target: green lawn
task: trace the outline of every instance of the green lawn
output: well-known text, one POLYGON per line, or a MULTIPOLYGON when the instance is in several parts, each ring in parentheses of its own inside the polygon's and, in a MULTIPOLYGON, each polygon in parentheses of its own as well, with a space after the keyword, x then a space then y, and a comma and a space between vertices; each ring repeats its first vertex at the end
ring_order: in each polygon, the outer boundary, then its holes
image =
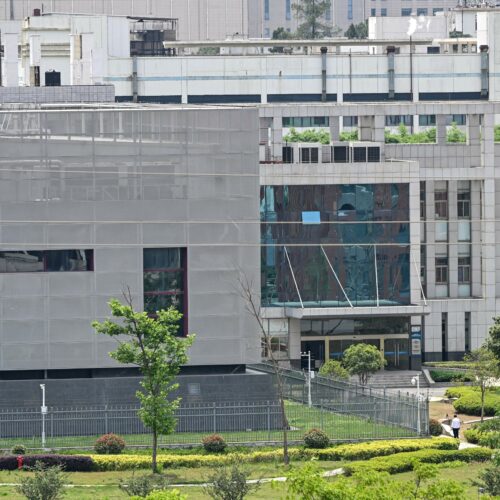
MULTIPOLYGON (((332 440, 359 440, 400 438, 416 436, 412 430, 394 426, 386 425, 351 415, 341 414, 309 407, 289 401, 287 405, 287 414, 291 428, 289 435, 289 441, 302 441, 304 432, 314 427, 322 428, 332 440)), ((237 432, 220 432, 228 443, 250 443, 271 441, 278 442, 283 438, 280 430, 249 430, 237 432)), ((50 437, 50 425, 48 425, 46 447, 50 449, 92 447, 99 436, 50 437)), ((196 433, 182 433, 178 432, 160 439, 160 445, 199 444, 203 436, 210 432, 196 433)), ((41 436, 32 436, 22 439, 0 439, 0 449, 9 449, 15 444, 23 444, 29 448, 41 448, 41 436)), ((147 434, 132 434, 123 436, 128 445, 151 445, 151 437, 147 434)))
MULTIPOLYGON (((65 499, 100 500, 124 499, 128 498, 117 486, 119 480, 130 476, 132 473, 120 472, 93 472, 91 473, 67 473, 67 480, 72 483, 73 487, 66 490, 65 499)), ((487 464, 470 463, 457 467, 441 467, 440 479, 451 479, 459 481, 465 484, 470 498, 477 498, 477 488, 471 484, 471 481, 478 478, 479 473, 487 464)), ((200 468, 196 469, 169 469, 167 473, 171 480, 172 484, 189 482, 190 483, 203 482, 210 472, 209 468, 200 468)), ((249 500, 263 500, 284 498, 286 494, 286 486, 282 483, 264 483, 259 490, 248 496, 249 500)), ((287 469, 279 464, 250 464, 244 468, 250 471, 250 478, 277 477, 285 475, 287 469)), ((181 487, 182 492, 187 495, 189 500, 205 500, 210 498, 203 493, 202 487, 181 487)), ((16 471, 10 472, 0 470, 0 483, 17 483, 21 475, 30 474, 24 471, 20 472, 16 471)), ((22 497, 17 494, 14 487, 8 486, 0 487, 0 497, 11 499, 21 499, 22 497)), ((336 469, 343 464, 336 462, 325 462, 321 461, 317 464, 324 470, 336 469)), ((414 481, 414 472, 393 475, 394 480, 403 481, 414 481)), ((293 466, 299 466, 304 462, 295 462, 293 466)))

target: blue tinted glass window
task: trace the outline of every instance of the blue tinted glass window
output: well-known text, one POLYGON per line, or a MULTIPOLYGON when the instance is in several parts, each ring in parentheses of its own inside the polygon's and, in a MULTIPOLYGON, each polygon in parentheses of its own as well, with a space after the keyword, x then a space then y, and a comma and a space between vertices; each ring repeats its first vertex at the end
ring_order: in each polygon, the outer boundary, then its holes
POLYGON ((285 0, 286 16, 286 20, 291 20, 291 0, 285 0))
POLYGON ((269 20, 270 16, 269 11, 269 0, 264 0, 264 20, 269 20))
POLYGON ((353 18, 353 0, 347 0, 347 16, 348 20, 352 20, 353 18))
POLYGON ((320 212, 318 211, 303 211, 302 214, 302 220, 303 224, 320 224, 320 212))

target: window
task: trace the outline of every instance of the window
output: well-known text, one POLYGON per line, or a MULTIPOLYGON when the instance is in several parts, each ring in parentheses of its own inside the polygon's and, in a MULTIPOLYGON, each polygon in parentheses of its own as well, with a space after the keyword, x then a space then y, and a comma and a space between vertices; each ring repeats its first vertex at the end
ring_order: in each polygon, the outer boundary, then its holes
POLYGON ((425 210, 426 212, 425 197, 425 181, 421 181, 420 184, 420 216, 421 220, 425 220, 426 215, 425 210))
POLYGON ((283 163, 293 163, 293 156, 294 158, 293 151, 293 147, 289 146, 283 146, 282 151, 282 157, 283 163))
POLYGON ((323 116, 318 116, 314 117, 282 117, 282 127, 301 127, 303 128, 308 127, 329 127, 329 117, 323 116))
POLYGON ((469 312, 465 312, 464 315, 464 341, 465 339, 464 346, 465 352, 470 352, 471 348, 471 334, 470 327, 471 313, 469 312))
POLYGON ((264 38, 270 38, 270 28, 264 28, 264 38))
POLYGON ((349 148, 345 146, 334 146, 333 149, 333 159, 334 163, 348 163, 349 161, 349 148))
POLYGON ((403 17, 407 17, 412 15, 412 9, 410 8, 402 8, 401 11, 401 16, 403 17))
POLYGON ((185 277, 186 269, 186 249, 182 248, 155 248, 153 249, 144 249, 143 256, 144 302, 144 310, 152 315, 158 310, 173 307, 183 314, 183 318, 180 323, 179 334, 184 334, 185 319, 187 314, 185 295, 187 283, 185 277))
POLYGON ((352 20, 353 18, 353 0, 347 0, 347 16, 348 20, 352 20))
POLYGON ((433 8, 433 15, 435 15, 440 12, 442 12, 445 10, 442 8, 433 8))
POLYGON ((367 152, 365 147, 354 147, 353 150, 353 162, 366 162, 367 160, 367 156, 366 154, 367 152))
POLYGON ((375 17, 376 15, 376 10, 375 8, 371 8, 371 17, 375 17))
POLYGON ((387 10, 386 8, 382 8, 381 11, 381 15, 382 17, 386 17, 387 15, 387 10))
POLYGON ((435 191, 435 215, 437 219, 448 219, 448 191, 435 191))
POLYGON ((457 196, 457 214, 459 218, 470 218, 470 191, 458 191, 457 196))
POLYGON ((471 257, 458 257, 458 284, 467 284, 471 282, 471 257))
POLYGON ((331 4, 329 4, 325 12, 325 20, 330 21, 332 17, 331 12, 332 14, 331 8, 331 4))
POLYGON ((291 0, 285 0, 286 19, 287 20, 291 20, 291 0))
POLYGON ((378 147, 368 147, 367 150, 368 161, 371 162, 380 162, 380 148, 378 147))
POLYGON ((447 115, 446 118, 446 124, 448 125, 452 125, 450 124, 454 123, 458 126, 462 126, 466 125, 466 115, 464 114, 454 114, 452 115, 447 115))
POLYGON ((0 251, 0 273, 33 272, 61 272, 90 271, 94 271, 93 260, 93 250, 89 250, 72 249, 70 250, 21 251, 0 251))
POLYGON ((402 123, 406 126, 412 126, 413 124, 413 115, 386 115, 385 120, 386 126, 398 126, 402 123))
POLYGON ((436 124, 436 116, 434 115, 419 115, 419 125, 422 126, 435 126, 436 124))
POLYGON ((346 127, 356 127, 358 124, 358 117, 356 116, 343 116, 343 126, 346 127))
POLYGON ((442 358, 443 362, 448 360, 448 322, 447 313, 445 312, 441 314, 441 334, 442 354, 442 358))
POLYGON ((300 162, 303 163, 318 163, 318 148, 303 147, 305 148, 300 148, 300 162))
POLYGON ((417 16, 427 16, 428 12, 428 9, 426 8, 417 8, 417 16))
POLYGON ((439 54, 440 52, 440 47, 438 46, 430 46, 428 47, 427 48, 427 54, 439 54))
POLYGON ((264 20, 268 20, 270 19, 269 8, 269 0, 264 0, 264 20))
POLYGON ((448 284, 448 257, 438 257, 435 259, 436 275, 436 284, 448 284))

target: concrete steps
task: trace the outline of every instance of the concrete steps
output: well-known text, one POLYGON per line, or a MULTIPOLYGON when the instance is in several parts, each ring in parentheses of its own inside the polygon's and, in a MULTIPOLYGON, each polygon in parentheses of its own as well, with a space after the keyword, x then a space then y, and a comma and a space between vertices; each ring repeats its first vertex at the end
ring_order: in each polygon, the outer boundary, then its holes
POLYGON ((374 388, 409 388, 414 387, 411 382, 411 380, 415 375, 420 374, 420 388, 428 388, 429 385, 422 372, 417 371, 403 370, 398 371, 394 370, 395 371, 380 371, 371 376, 368 382, 368 385, 374 388))

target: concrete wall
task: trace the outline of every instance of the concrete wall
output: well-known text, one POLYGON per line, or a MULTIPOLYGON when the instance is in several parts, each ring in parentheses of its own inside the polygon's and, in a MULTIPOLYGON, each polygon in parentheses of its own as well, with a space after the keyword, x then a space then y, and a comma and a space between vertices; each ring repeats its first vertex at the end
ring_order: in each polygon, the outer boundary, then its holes
POLYGON ((245 313, 245 305, 236 290, 240 271, 255 281, 259 274, 258 149, 258 119, 256 109, 121 109, 11 112, 0 114, 0 123, 8 124, 0 131, 0 156, 4 169, 0 175, 1 246, 3 250, 94 249, 94 272, 41 272, 1 274, 0 370, 21 370, 91 368, 116 366, 107 353, 116 346, 115 341, 95 334, 90 324, 93 319, 103 319, 109 312, 107 302, 111 297, 121 297, 123 287, 130 287, 136 308, 143 305, 143 247, 187 247, 188 322, 190 331, 198 335, 190 354, 190 363, 196 365, 233 365, 256 361, 259 342, 255 320, 245 313))

